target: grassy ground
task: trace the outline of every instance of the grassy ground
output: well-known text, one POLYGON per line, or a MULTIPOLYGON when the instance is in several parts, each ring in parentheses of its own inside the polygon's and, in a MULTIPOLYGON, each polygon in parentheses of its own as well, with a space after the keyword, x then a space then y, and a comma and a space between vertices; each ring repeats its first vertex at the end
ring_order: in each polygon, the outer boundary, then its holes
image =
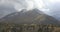
POLYGON ((13 24, 3 23, 5 24, 0 24, 0 32, 60 32, 60 26, 58 25, 51 25, 53 24, 48 25, 44 25, 40 24, 42 25, 34 24, 13 24))

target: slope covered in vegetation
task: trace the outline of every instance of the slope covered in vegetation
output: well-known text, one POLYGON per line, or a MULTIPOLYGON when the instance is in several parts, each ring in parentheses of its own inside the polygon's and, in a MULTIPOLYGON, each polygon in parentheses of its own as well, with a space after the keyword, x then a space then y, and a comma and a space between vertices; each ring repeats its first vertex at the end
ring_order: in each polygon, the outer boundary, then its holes
POLYGON ((52 24, 48 25, 44 25, 40 24, 42 25, 34 24, 20 24, 22 25, 18 24, 20 25, 16 24, 12 24, 4 23, 5 24, 0 24, 0 32, 60 32, 60 26, 58 25, 54 25, 52 24))

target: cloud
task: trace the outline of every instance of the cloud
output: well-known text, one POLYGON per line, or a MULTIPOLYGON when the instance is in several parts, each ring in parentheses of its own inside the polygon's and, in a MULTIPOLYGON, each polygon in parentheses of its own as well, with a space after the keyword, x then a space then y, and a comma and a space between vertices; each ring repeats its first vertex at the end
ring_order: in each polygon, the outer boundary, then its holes
POLYGON ((41 9, 45 7, 45 6, 42 0, 0 0, 0 17, 6 16, 6 15, 14 12, 18 12, 22 10, 22 9, 26 9, 28 11, 32 9, 37 8, 41 10, 41 9))
POLYGON ((51 12, 49 14, 56 18, 60 20, 60 3, 56 2, 58 3, 56 3, 52 5, 51 6, 51 10, 50 8, 51 12))
POLYGON ((6 4, 10 4, 14 5, 15 9, 19 11, 22 9, 27 9, 28 10, 36 8, 41 9, 45 7, 45 5, 42 0, 1 0, 0 3, 0 4, 4 4, 2 3, 6 4))
POLYGON ((49 12, 46 12, 46 14, 47 14, 54 17, 59 20, 60 20, 60 0, 46 0, 45 3, 47 7, 48 9, 49 7, 49 12))
POLYGON ((12 5, 8 5, 2 4, 4 5, 0 5, 0 18, 1 18, 11 13, 16 12, 16 11, 13 7, 12 5))
MULTIPOLYGON (((29 11, 35 8, 39 9, 39 10, 44 12, 49 15, 51 15, 52 11, 50 11, 52 6, 53 6, 48 0, 44 1, 45 0, 0 0, 0 11, 1 11, 0 15, 3 16, 7 15, 14 12, 19 12, 23 9, 27 9, 25 10, 29 11), (50 6, 50 4, 51 4, 51 5, 50 6), (3 13, 2 14, 2 12, 3 12, 3 13)), ((52 13, 52 15, 53 15, 53 14, 52 13)))

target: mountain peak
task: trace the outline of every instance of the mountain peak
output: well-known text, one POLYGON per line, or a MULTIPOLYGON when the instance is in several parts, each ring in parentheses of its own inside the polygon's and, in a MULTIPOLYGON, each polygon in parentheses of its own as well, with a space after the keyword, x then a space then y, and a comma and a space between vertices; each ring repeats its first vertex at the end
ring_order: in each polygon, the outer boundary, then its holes
POLYGON ((1 19, 0 20, 1 22, 6 23, 6 22, 10 23, 14 23, 19 24, 17 23, 22 24, 33 24, 31 23, 40 24, 60 24, 57 22, 59 21, 54 18, 45 14, 39 10, 37 9, 33 9, 33 10, 25 12, 24 11, 24 10, 20 12, 16 12, 8 15, 4 17, 1 19), (24 12, 24 13, 23 14, 23 12, 24 12))

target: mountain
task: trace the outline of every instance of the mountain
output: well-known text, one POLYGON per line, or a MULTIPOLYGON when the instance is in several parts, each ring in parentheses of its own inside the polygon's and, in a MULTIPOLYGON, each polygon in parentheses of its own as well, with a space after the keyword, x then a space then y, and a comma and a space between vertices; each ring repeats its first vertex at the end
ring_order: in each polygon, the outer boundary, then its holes
POLYGON ((10 23, 23 24, 33 24, 31 23, 38 24, 59 24, 59 21, 52 17, 47 15, 41 11, 37 9, 34 9, 26 12, 25 13, 23 9, 21 12, 18 12, 12 13, 0 19, 0 22, 5 23, 10 23))

